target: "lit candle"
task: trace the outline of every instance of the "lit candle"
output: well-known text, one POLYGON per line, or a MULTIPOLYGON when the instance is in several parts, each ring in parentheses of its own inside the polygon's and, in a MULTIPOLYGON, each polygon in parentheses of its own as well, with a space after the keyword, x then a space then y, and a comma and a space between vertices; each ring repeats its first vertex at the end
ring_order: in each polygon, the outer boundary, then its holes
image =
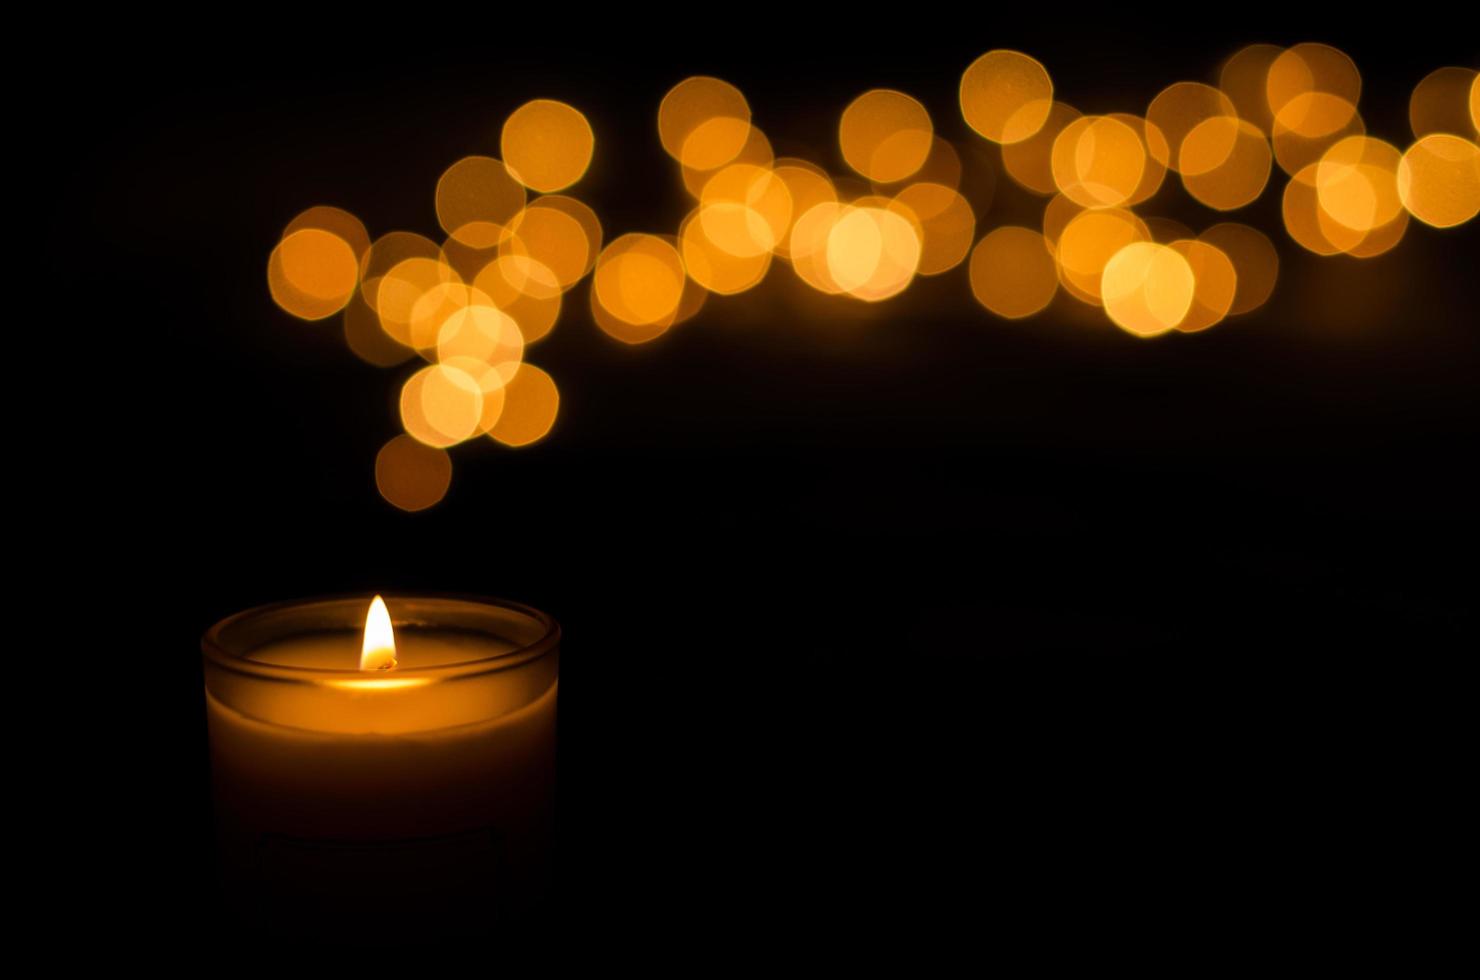
POLYGON ((227 892, 283 928, 337 912, 350 922, 368 903, 391 902, 401 915, 414 908, 431 925, 532 905, 546 886, 553 797, 559 628, 546 614, 507 602, 394 596, 388 605, 378 596, 367 606, 365 599, 332 599, 274 605, 239 614, 214 626, 203 639, 206 698, 218 826, 227 892))

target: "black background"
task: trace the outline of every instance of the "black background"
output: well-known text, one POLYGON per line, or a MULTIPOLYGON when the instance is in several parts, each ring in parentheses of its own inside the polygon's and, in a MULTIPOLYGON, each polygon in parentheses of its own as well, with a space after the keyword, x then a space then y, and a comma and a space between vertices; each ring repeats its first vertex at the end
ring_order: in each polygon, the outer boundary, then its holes
MULTIPOLYGON (((961 268, 876 307, 814 295, 781 266, 753 293, 720 300, 655 344, 628 349, 594 329, 579 285, 553 334, 528 353, 561 384, 562 416, 548 441, 517 453, 490 446, 456 449, 452 492, 432 511, 408 516, 385 505, 373 485, 373 454, 395 430, 396 372, 364 366, 344 348, 335 320, 305 325, 274 308, 264 284, 265 258, 289 219, 314 203, 349 208, 377 235, 396 228, 436 233, 431 192, 442 169, 466 153, 495 153, 502 118, 530 97, 562 98, 586 112, 598 139, 592 171, 572 192, 597 208, 607 233, 674 230, 688 205, 654 131, 658 99, 687 74, 715 74, 739 85, 776 149, 843 172, 834 138, 837 113, 863 89, 894 86, 919 97, 961 152, 980 227, 1035 222, 1040 204, 1003 177, 995 153, 963 126, 953 93, 963 67, 990 47, 1019 47, 1046 63, 1061 98, 1085 111, 1138 110, 1173 80, 1213 80, 1220 60, 1249 41, 1327 40, 1356 58, 1369 132, 1405 146, 1407 94, 1434 67, 1478 61, 1464 32, 1349 23, 1304 26, 1217 11, 1217 30, 1147 8, 1112 24, 1046 11, 1014 23, 927 12, 776 11, 766 17, 607 11, 608 21, 433 9, 317 18, 271 10, 210 24, 121 22, 78 40, 42 99, 57 193, 45 202, 54 297, 85 296, 85 314, 59 318, 81 343, 107 345, 66 490, 100 612, 78 620, 110 652, 77 741, 58 770, 81 798, 76 840, 101 844, 63 859, 63 912, 93 924, 215 935, 251 926, 222 920, 213 872, 198 637, 216 619, 260 602, 327 593, 430 590, 509 596, 551 612, 565 626, 561 694, 561 890, 539 917, 557 943, 610 930, 639 944, 706 927, 977 931, 1013 919, 1124 918, 1141 929, 1235 920, 1262 929, 1339 909, 1370 914, 1447 860, 1444 833, 1455 818, 1459 668, 1473 647, 1477 230, 1413 227, 1397 250, 1369 262, 1309 255, 1282 234, 1278 170, 1261 200, 1237 215, 1275 239, 1284 265, 1270 305, 1203 334, 1137 342, 1063 296, 1041 317, 1009 324, 976 307, 961 268)), ((1198 229, 1223 219, 1189 201, 1173 176, 1143 213, 1173 216, 1198 229)))

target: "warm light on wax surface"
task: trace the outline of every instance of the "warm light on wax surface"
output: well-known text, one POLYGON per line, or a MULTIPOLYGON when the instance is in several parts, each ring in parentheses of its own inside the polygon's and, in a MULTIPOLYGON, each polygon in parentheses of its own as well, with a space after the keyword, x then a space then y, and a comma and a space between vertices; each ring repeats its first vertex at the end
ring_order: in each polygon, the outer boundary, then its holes
POLYGON ((249 720, 310 731, 394 735, 493 722, 553 695, 558 658, 543 656, 553 626, 531 611, 475 600, 391 596, 386 599, 350 598, 282 604, 234 617, 207 638, 208 693, 249 720))
POLYGON ((515 650, 515 645, 493 638, 455 630, 428 631, 409 627, 393 639, 388 607, 378 600, 369 610, 358 663, 353 638, 331 632, 261 645, 248 657, 251 662, 314 671, 313 685, 303 691, 273 689, 268 717, 275 722, 313 730, 378 732, 383 733, 417 731, 477 722, 489 716, 500 716, 528 702, 533 691, 523 685, 492 681, 473 690, 442 684, 426 673, 515 650), (335 691, 354 695, 347 700, 333 696, 335 691))

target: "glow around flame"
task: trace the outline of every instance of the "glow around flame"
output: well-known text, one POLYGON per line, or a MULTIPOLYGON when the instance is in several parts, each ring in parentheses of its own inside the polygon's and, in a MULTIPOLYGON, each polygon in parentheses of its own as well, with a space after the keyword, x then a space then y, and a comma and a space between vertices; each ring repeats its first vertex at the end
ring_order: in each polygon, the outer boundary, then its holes
POLYGON ((387 670, 396 666, 395 642, 392 624, 385 602, 381 596, 376 595, 368 609, 359 668, 364 671, 387 670))

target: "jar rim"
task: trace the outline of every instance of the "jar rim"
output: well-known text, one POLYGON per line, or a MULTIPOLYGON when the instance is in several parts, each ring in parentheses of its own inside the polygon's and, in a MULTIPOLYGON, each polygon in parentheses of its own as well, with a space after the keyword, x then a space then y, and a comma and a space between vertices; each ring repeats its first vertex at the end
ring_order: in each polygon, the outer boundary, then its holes
MULTIPOLYGON (((386 592, 390 605, 398 602, 440 603, 474 613, 478 608, 499 610, 527 617, 538 630, 536 638, 510 649, 463 661, 396 669, 397 676, 449 679, 504 670, 538 659, 558 648, 562 628, 552 616, 526 604, 501 598, 451 593, 409 592, 386 592)), ((258 661, 233 651, 226 639, 231 630, 261 619, 293 610, 367 602, 362 592, 277 601, 252 607, 215 622, 202 636, 201 647, 205 659, 218 668, 251 677, 283 681, 311 681, 364 676, 364 672, 352 667, 340 668, 305 667, 258 661)), ((396 624, 403 627, 416 625, 422 621, 414 619, 396 624)), ((508 637, 498 637, 511 643, 508 637)))

